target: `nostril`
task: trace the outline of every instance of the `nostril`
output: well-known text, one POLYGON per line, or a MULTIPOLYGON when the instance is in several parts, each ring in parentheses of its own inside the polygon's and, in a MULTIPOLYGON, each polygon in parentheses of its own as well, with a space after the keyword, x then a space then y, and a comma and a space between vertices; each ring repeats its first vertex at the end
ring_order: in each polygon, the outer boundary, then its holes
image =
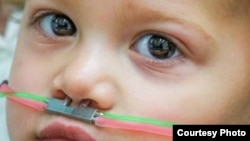
POLYGON ((103 108, 99 105, 99 103, 93 100, 91 100, 91 103, 87 106, 90 107, 95 108, 100 110, 101 109, 103 108))
POLYGON ((52 98, 61 99, 59 100, 64 100, 67 96, 63 90, 59 89, 53 89, 50 91, 52 98))
POLYGON ((88 99, 84 99, 79 102, 75 101, 69 97, 67 95, 64 100, 64 101, 63 105, 66 106, 75 108, 88 107, 92 104, 92 100, 88 99))
POLYGON ((92 104, 91 103, 92 101, 90 99, 86 99, 82 100, 79 104, 79 108, 80 107, 84 106, 82 107, 87 107, 92 104))

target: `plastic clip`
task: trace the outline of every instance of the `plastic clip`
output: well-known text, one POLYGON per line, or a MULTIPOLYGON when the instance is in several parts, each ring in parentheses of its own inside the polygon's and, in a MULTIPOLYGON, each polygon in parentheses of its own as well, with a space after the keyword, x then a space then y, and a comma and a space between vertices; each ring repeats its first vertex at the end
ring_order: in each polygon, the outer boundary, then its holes
MULTIPOLYGON (((77 108, 70 107, 67 103, 66 105, 64 100, 60 100, 52 98, 48 100, 47 104, 46 111, 50 113, 63 115, 68 117, 84 121, 85 122, 92 124, 94 123, 96 117, 101 116, 101 113, 97 111, 98 110, 90 107, 85 106, 81 106, 77 108)), ((66 100, 67 102, 67 99, 66 100)))

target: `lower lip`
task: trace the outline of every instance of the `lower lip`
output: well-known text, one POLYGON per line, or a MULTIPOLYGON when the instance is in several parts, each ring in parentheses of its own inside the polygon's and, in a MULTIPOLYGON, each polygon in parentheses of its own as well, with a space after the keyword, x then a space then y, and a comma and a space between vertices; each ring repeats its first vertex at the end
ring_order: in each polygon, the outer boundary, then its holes
POLYGON ((63 124, 59 123, 53 123, 41 131, 39 135, 39 138, 36 139, 36 141, 94 141, 94 139, 89 135, 81 129, 77 127, 73 126, 67 126, 63 124))

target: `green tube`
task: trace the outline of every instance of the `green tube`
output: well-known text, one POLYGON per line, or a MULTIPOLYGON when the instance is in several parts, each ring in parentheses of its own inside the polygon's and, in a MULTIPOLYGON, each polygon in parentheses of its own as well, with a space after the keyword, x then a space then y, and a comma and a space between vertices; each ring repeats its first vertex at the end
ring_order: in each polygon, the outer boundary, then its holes
POLYGON ((151 124, 159 126, 170 127, 174 126, 173 125, 173 123, 164 121, 154 120, 156 119, 144 118, 131 116, 119 115, 108 113, 104 112, 106 113, 103 113, 103 117, 114 119, 119 120, 134 122, 143 123, 151 124))
POLYGON ((0 92, 0 98, 5 97, 7 96, 3 93, 1 92, 0 92))
POLYGON ((35 100, 35 101, 46 102, 48 101, 48 98, 43 96, 34 95, 29 93, 23 92, 16 92, 15 91, 14 96, 24 98, 35 100))
POLYGON ((16 96, 17 97, 29 99, 37 101, 44 102, 44 103, 48 101, 48 98, 43 96, 34 95, 29 93, 23 92, 15 92, 12 94, 6 94, 2 92, 0 92, 0 98, 2 98, 8 96, 16 96))

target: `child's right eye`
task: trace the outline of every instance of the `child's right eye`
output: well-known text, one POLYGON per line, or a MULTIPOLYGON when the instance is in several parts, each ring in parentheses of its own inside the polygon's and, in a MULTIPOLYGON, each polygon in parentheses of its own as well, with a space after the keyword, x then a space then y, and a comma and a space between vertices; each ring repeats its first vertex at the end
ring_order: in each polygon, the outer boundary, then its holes
POLYGON ((40 27, 46 35, 53 37, 64 36, 73 36, 75 35, 77 30, 76 29, 75 25, 70 18, 65 15, 61 14, 50 14, 43 16, 40 20, 39 25, 40 27))

